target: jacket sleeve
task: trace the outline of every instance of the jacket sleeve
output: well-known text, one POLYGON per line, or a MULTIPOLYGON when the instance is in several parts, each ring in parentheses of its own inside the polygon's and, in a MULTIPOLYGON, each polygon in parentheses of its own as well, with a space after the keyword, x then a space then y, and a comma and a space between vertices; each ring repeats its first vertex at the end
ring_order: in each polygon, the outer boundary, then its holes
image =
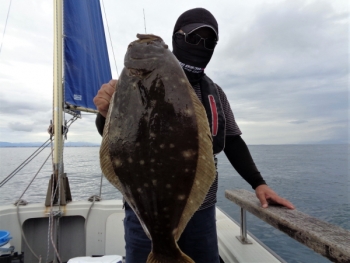
POLYGON ((103 135, 103 131, 106 119, 99 113, 98 113, 96 117, 95 123, 98 131, 101 136, 103 135))
POLYGON ((243 139, 239 136, 226 136, 225 147, 224 151, 228 159, 232 165, 241 176, 251 185, 253 189, 256 189, 259 185, 266 184, 265 180, 263 179, 254 162, 247 146, 243 139))

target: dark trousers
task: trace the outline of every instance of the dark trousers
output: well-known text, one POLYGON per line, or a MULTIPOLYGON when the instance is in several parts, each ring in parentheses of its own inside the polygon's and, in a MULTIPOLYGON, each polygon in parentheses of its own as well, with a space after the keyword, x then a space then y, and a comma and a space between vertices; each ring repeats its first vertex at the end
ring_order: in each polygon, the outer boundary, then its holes
MULTIPOLYGON (((220 263, 219 257, 215 217, 215 206, 210 207, 196 212, 187 225, 178 242, 180 249, 197 263, 220 263)), ((139 222, 138 218, 126 202, 125 207, 125 217, 124 221, 126 249, 126 263, 141 263, 146 262, 148 256, 151 250, 151 242, 144 232, 142 227, 139 222)))

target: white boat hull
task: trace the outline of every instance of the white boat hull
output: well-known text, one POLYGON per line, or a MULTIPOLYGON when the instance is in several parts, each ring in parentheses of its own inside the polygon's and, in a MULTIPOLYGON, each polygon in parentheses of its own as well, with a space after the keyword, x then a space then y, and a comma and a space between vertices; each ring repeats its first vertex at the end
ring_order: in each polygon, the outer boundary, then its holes
MULTIPOLYGON (((92 203, 87 201, 74 201, 61 208, 62 216, 59 223, 58 248, 62 262, 66 262, 70 259, 76 257, 98 255, 125 255, 125 247, 123 222, 124 214, 123 205, 121 200, 105 200, 103 201, 95 202, 92 207, 92 203), (86 240, 84 226, 87 219, 86 232, 86 240)), ((0 229, 9 231, 12 237, 11 242, 17 252, 24 252, 25 258, 25 262, 37 262, 37 259, 32 254, 21 236, 21 227, 23 230, 27 240, 35 253, 41 256, 44 263, 48 253, 48 236, 48 229, 50 208, 44 206, 44 204, 27 204, 29 205, 19 207, 20 226, 18 221, 17 210, 14 205, 0 206, 0 229)), ((250 245, 244 245, 240 243, 236 237, 240 235, 240 226, 217 208, 216 212, 218 239, 220 256, 226 263, 241 262, 267 262, 271 263, 276 262, 282 262, 274 254, 263 246, 251 236, 247 236, 254 243, 250 245)), ((52 245, 50 245, 49 252, 49 258, 52 259, 53 251, 52 245)), ((54 207, 54 211, 58 211, 58 207, 54 207)))

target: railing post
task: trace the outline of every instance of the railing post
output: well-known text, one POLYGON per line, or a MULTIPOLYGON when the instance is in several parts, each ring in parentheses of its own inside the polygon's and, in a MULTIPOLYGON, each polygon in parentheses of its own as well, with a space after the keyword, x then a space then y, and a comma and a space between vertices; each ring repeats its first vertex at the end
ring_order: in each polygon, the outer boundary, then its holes
POLYGON ((243 244, 252 244, 252 242, 247 238, 247 234, 246 217, 246 211, 241 206, 241 217, 240 215, 241 222, 241 226, 240 231, 241 235, 235 237, 243 244))
MULTIPOLYGON (((295 209, 291 210, 284 207, 271 205, 267 208, 262 208, 260 202, 254 193, 241 189, 236 189, 234 190, 226 190, 225 196, 230 200, 237 204, 241 209, 241 211, 245 210, 253 214, 267 223, 320 254, 327 258, 333 262, 350 262, 350 231, 320 220, 303 213, 295 209)), ((245 218, 244 211, 241 216, 242 220, 241 223, 245 225, 245 218)), ((243 233, 243 237, 237 237, 240 241, 245 238, 243 233)), ((246 226, 242 226, 242 231, 245 231, 246 226)))

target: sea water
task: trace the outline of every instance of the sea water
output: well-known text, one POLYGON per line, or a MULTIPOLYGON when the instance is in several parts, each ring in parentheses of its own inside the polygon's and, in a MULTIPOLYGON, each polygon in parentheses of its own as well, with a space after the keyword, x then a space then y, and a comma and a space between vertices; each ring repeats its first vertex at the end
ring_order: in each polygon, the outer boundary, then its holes
MULTIPOLYGON (((350 231, 350 196, 349 145, 250 145, 249 149, 258 168, 269 186, 281 196, 289 200, 302 212, 350 231)), ((102 192, 102 199, 121 199, 121 194, 102 177, 102 187, 100 191, 101 175, 99 164, 99 147, 69 147, 64 149, 64 169, 69 179, 73 200, 86 200, 91 196, 102 192)), ((50 149, 45 149, 39 156, 26 166, 4 186, 0 190, 0 205, 12 203, 20 197, 37 172, 38 173, 33 182, 22 198, 29 202, 44 202, 48 185, 48 179, 52 171, 51 158, 43 165, 44 161, 50 153, 50 149), (42 170, 38 171, 43 164, 42 170)), ((288 263, 307 263, 312 262, 321 263, 330 261, 314 252, 286 235, 247 212, 247 229, 288 263)), ((250 187, 236 172, 224 154, 218 154, 219 185, 217 205, 239 223, 240 208, 225 198, 223 193, 227 189, 245 189, 253 191, 250 187)), ((7 176, 35 151, 35 148, 0 148, 0 182, 7 176)))

